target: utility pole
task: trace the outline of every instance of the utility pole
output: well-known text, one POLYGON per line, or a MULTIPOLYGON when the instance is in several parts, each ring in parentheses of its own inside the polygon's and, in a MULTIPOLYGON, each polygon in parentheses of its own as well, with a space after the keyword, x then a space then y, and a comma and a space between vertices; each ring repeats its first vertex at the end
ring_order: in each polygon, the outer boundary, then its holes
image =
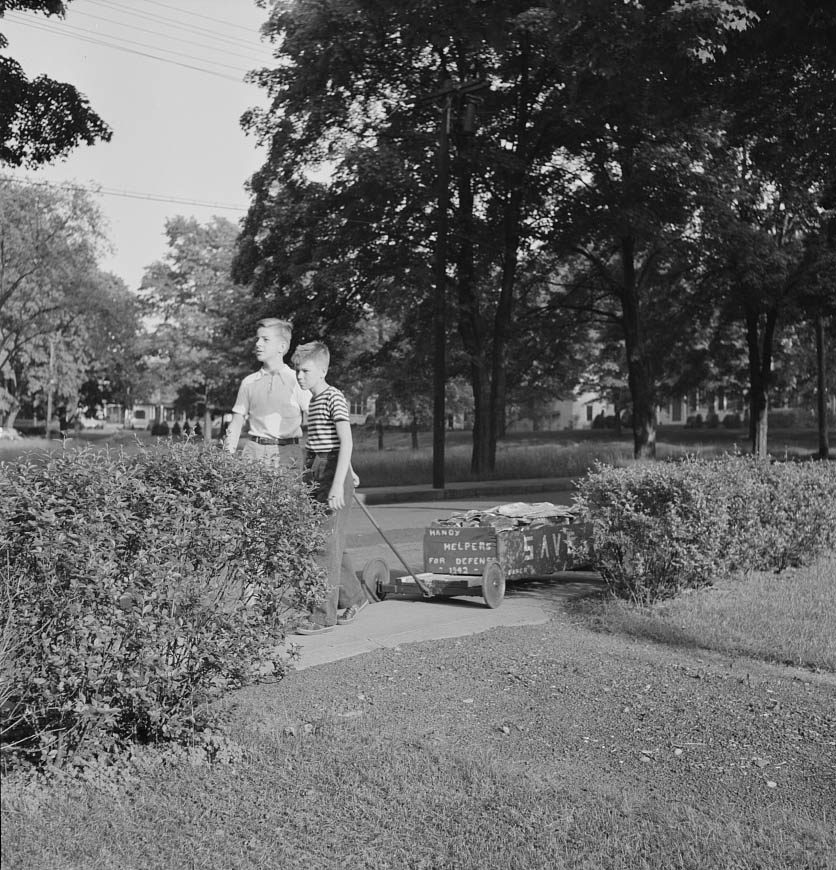
MULTIPOLYGON (((449 229, 449 140, 454 108, 458 108, 461 97, 488 87, 488 81, 472 79, 458 84, 447 79, 439 90, 419 100, 418 104, 440 100, 442 108, 440 122, 437 161, 437 230, 434 265, 435 281, 433 300, 433 455, 432 486, 436 489, 445 489, 445 450, 446 428, 445 398, 446 380, 446 321, 447 248, 449 229)), ((467 105, 468 123, 472 124, 472 111, 473 99, 467 105)))
POLYGON ((817 362, 817 407, 818 429, 818 458, 824 460, 829 459, 829 444, 827 420, 827 377, 826 354, 825 321, 825 313, 820 309, 816 314, 815 323, 817 362))
POLYGON ((51 429, 54 401, 55 376, 54 372, 55 368, 55 344, 56 340, 55 336, 50 336, 49 341, 49 366, 48 371, 47 402, 45 431, 45 437, 49 440, 51 429))
POLYGON ((452 103, 452 91, 448 90, 442 97, 443 101, 440 123, 437 167, 438 171, 438 199, 437 232, 435 259, 435 289, 433 301, 433 337, 434 359, 433 386, 433 447, 432 486, 436 489, 445 489, 445 441, 446 435, 445 414, 446 364, 446 288, 447 242, 449 223, 449 138, 452 103))

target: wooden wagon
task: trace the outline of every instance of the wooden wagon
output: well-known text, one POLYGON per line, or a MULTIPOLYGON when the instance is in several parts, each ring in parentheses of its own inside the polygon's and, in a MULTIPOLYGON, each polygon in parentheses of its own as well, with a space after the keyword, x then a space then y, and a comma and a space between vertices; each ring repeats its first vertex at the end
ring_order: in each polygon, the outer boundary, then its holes
POLYGON ((388 568, 382 559, 374 559, 366 565, 362 575, 367 588, 375 589, 379 600, 390 594, 421 594, 427 597, 481 596, 488 607, 497 608, 503 600, 507 581, 541 577, 581 567, 575 554, 577 545, 591 534, 590 524, 568 521, 548 522, 498 529, 488 526, 454 526, 434 524, 425 529, 423 544, 424 572, 408 573, 404 577, 390 578, 388 568))

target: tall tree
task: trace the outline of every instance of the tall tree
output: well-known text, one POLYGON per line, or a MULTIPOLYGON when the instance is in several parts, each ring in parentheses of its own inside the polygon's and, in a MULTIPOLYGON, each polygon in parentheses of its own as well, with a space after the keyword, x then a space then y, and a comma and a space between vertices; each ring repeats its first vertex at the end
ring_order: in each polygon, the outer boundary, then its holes
MULTIPOLYGON (((459 122, 471 114, 465 98, 451 106, 451 234, 449 280, 460 339, 468 359, 475 403, 474 468, 490 467, 504 425, 509 342, 514 332, 520 263, 544 241, 564 254, 586 256, 591 268, 604 268, 623 331, 632 398, 636 455, 654 454, 655 373, 645 320, 649 304, 647 275, 663 276, 655 264, 688 234, 701 183, 700 162, 711 143, 706 119, 711 108, 703 80, 711 73, 705 56, 720 52, 729 31, 749 21, 742 2, 624 4, 614 0, 492 4, 331 0, 316 6, 294 3, 276 7, 269 24, 281 64, 256 76, 274 101, 267 112, 246 115, 245 124, 270 146, 270 155, 254 186, 255 198, 244 236, 247 253, 266 248, 272 229, 263 222, 266 204, 313 165, 331 160, 352 210, 329 211, 324 236, 334 243, 332 259, 341 261, 352 279, 343 282, 341 299, 351 298, 359 308, 374 301, 366 275, 353 266, 374 261, 376 277, 386 273, 391 254, 398 264, 428 256, 435 227, 431 219, 437 115, 432 96, 441 81, 484 77, 493 87, 481 96, 479 133, 459 122), (379 206, 361 202, 375 184, 386 193, 379 206)), ((320 267, 311 259, 311 269, 299 292, 309 292, 320 267)), ((270 274, 270 262, 257 253, 248 260, 270 274)), ((431 284, 423 279, 406 285, 425 296, 431 284)))
POLYGON ((725 253, 730 294, 728 300, 745 324, 750 376, 749 389, 753 452, 765 457, 768 445, 767 421, 776 341, 784 321, 792 315, 817 266, 804 239, 821 233, 824 216, 820 201, 836 180, 836 50, 836 7, 811 0, 787 5, 776 0, 749 0, 758 17, 756 25, 733 38, 728 55, 721 59, 716 101, 725 111, 725 136, 732 165, 717 165, 715 176, 724 180, 725 203, 720 209, 718 245, 725 253))
POLYGON ((829 385, 836 383, 836 360, 833 353, 833 336, 836 323, 836 180, 823 191, 821 206, 825 211, 821 232, 807 239, 809 260, 814 264, 808 275, 808 281, 801 294, 800 305, 807 324, 812 326, 815 337, 815 364, 807 366, 807 371, 815 370, 815 393, 819 442, 818 457, 827 460, 830 454, 828 409, 829 385))
MULTIPOLYGON (((373 304, 384 306, 385 313, 415 309, 433 286, 429 267, 434 247, 435 158, 439 110, 432 96, 445 77, 463 81, 489 52, 480 39, 486 15, 469 3, 445 4, 426 2, 413 5, 333 2, 312 9, 304 4, 290 4, 275 11, 269 25, 284 63, 257 76, 274 99, 270 112, 248 114, 244 123, 271 145, 270 159, 256 178, 256 198, 245 229, 246 245, 267 247, 263 205, 278 187, 288 187, 317 161, 332 158, 337 165, 330 219, 318 222, 315 245, 303 247, 322 258, 311 262, 310 280, 298 289, 310 295, 327 261, 325 240, 332 242, 330 259, 342 263, 344 275, 334 301, 339 314, 373 304), (309 63, 315 53, 323 62, 309 63)), ((504 364, 491 386, 491 350, 504 360, 509 292, 513 292, 513 269, 501 271, 507 248, 487 245, 478 253, 476 243, 486 186, 477 182, 486 164, 469 131, 458 122, 465 107, 459 103, 450 107, 454 169, 450 286, 459 334, 470 362, 470 377, 475 398, 474 467, 479 468, 491 463, 500 413, 504 406, 504 364), (498 275, 507 292, 495 299, 498 275)), ((527 5, 517 3, 492 11, 491 33, 499 34, 512 14, 527 5)), ((517 257, 514 240, 509 259, 517 257)))
POLYGON ((141 331, 139 306, 137 297, 118 276, 103 273, 96 285, 96 293, 90 300, 90 312, 96 312, 94 328, 88 329, 88 350, 86 356, 88 360, 79 394, 79 406, 91 414, 112 402, 130 408, 140 378, 140 339, 141 331))
POLYGON ((146 339, 148 365, 156 374, 157 388, 163 392, 176 392, 184 388, 199 397, 208 415, 213 405, 231 404, 241 372, 235 346, 230 337, 234 322, 241 319, 248 296, 233 281, 230 274, 238 228, 227 219, 216 217, 204 225, 192 218, 177 217, 167 221, 165 230, 168 241, 168 250, 163 260, 154 263, 145 270, 139 294, 144 313, 153 327, 146 339))
MULTIPOLYGON (((0 59, 0 165, 34 167, 64 156, 81 143, 91 145, 98 141, 110 141, 112 134, 108 126, 91 108, 86 98, 71 85, 39 75, 30 80, 19 63, 9 56, 3 55, 0 59)), ((69 0, 0 0, 0 19, 9 11, 22 11, 64 17, 69 0)), ((0 32, 0 49, 7 49, 8 39, 0 32)))
POLYGON ((48 360, 48 346, 62 336, 68 341, 75 335, 84 345, 89 335, 83 326, 92 320, 97 307, 92 301, 99 294, 103 279, 97 265, 98 248, 102 239, 100 214, 88 195, 81 190, 57 189, 17 182, 0 176, 0 377, 0 410, 9 426, 20 405, 21 391, 35 368, 48 360))

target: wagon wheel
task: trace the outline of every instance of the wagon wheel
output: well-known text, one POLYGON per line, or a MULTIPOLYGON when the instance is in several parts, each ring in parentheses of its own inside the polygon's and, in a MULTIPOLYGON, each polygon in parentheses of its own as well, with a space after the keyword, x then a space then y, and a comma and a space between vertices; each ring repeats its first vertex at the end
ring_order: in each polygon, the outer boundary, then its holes
POLYGON ((385 599, 386 593, 380 590, 380 585, 389 581, 390 575, 388 567, 384 560, 379 558, 375 558, 366 563, 362 571, 361 579, 361 583, 371 601, 381 601, 385 599))
POLYGON ((497 608, 501 603, 503 599, 505 591, 505 576, 498 562, 494 561, 488 561, 484 567, 482 574, 482 594, 486 605, 492 609, 497 608))

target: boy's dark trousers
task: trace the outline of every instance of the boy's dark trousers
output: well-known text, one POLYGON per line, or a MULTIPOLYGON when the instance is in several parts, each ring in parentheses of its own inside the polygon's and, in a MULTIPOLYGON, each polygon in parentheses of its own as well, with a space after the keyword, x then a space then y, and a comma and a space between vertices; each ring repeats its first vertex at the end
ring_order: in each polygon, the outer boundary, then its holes
MULTIPOLYGON (((354 495, 354 486, 350 469, 345 478, 344 491, 345 507, 339 510, 330 511, 324 527, 325 543, 324 550, 315 557, 318 564, 326 571, 329 589, 325 600, 312 611, 312 622, 327 626, 336 624, 338 609, 359 605, 366 601, 366 596, 354 570, 349 556, 345 551, 346 533, 354 495)), ((306 451, 304 480, 312 485, 312 497, 327 505, 329 491, 334 479, 338 455, 338 451, 318 453, 306 451)))

